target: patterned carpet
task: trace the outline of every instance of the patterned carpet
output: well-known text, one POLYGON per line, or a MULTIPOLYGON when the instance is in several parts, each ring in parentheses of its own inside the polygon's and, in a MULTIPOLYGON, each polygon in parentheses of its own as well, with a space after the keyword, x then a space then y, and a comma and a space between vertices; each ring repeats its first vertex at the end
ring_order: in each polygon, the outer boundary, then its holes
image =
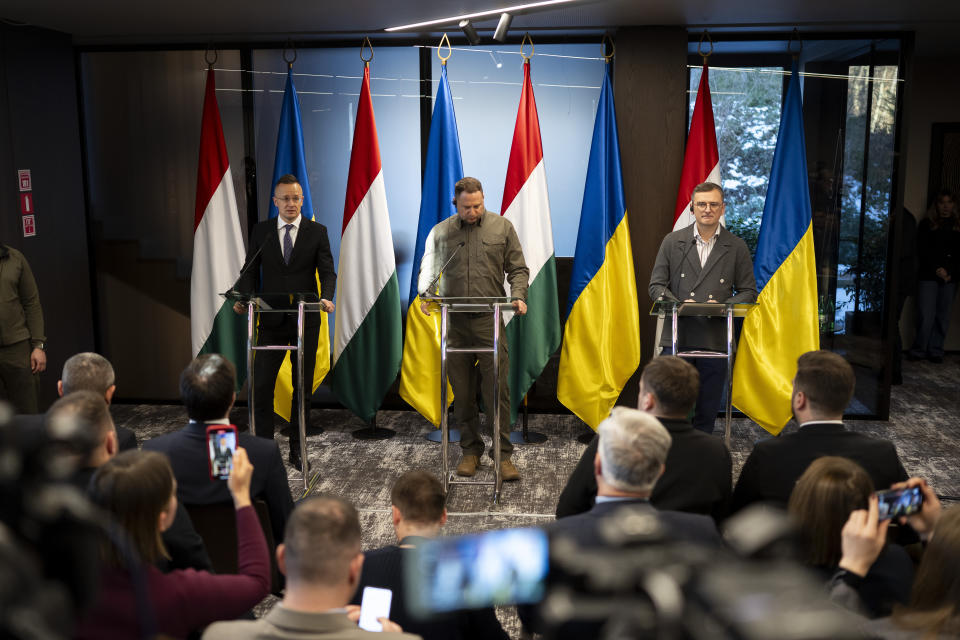
MULTIPOLYGON (((414 411, 383 411, 378 414, 378 426, 396 430, 396 436, 386 441, 355 440, 351 432, 366 425, 344 410, 312 410, 309 423, 324 430, 321 434, 308 437, 309 460, 319 474, 309 493, 333 493, 351 500, 361 513, 364 549, 374 548, 394 542, 389 497, 392 484, 402 473, 414 469, 434 470, 439 476, 441 446, 424 438, 434 428, 414 411)), ((894 441, 908 474, 926 477, 938 494, 960 497, 960 465, 956 464, 960 446, 960 395, 956 389, 960 371, 960 355, 949 355, 944 363, 904 362, 904 384, 892 388, 890 421, 848 421, 848 428, 894 441)), ((493 505, 491 486, 452 486, 448 502, 449 519, 444 531, 449 534, 538 524, 552 519, 558 495, 585 447, 575 438, 587 428, 572 415, 530 415, 529 428, 549 436, 544 444, 516 446, 513 458, 522 474, 521 482, 505 484, 500 505, 493 505)), ((111 409, 117 425, 135 429, 141 441, 180 428, 186 420, 182 406, 116 405, 111 409)), ((753 422, 745 419, 733 421, 731 447, 735 479, 754 442, 769 435, 753 422)), ((290 485, 295 499, 305 494, 302 474, 290 468, 290 485)), ((245 408, 235 408, 231 417, 241 430, 248 426, 245 408)), ((486 456, 476 479, 489 479, 492 475, 492 462, 486 456)), ((507 611, 501 611, 505 625, 514 637, 517 631, 515 618, 507 611)), ((459 460, 459 445, 449 445, 451 468, 459 460)), ((286 460, 287 437, 277 436, 286 460)))

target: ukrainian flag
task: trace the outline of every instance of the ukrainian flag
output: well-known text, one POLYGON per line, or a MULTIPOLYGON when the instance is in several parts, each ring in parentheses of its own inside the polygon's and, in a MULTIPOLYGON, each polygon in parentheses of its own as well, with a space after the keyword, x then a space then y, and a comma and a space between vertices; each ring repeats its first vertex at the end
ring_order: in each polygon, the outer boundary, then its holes
POLYGON ((640 346, 638 300, 630 236, 624 199, 616 118, 608 64, 601 91, 591 147, 567 308, 560 362, 557 394, 559 401, 594 429, 607 417, 627 381, 639 366, 641 354, 640 346))
POLYGON ((819 334, 816 271, 798 66, 795 59, 783 110, 761 225, 754 267, 759 292, 758 305, 745 318, 734 369, 732 401, 737 408, 772 434, 777 435, 791 418, 792 381, 795 375, 798 357, 808 351, 819 349, 819 334))
MULTIPOLYGON (((439 425, 441 417, 440 400, 440 312, 436 310, 426 317, 421 311, 418 284, 420 267, 427 237, 436 224, 456 213, 453 201, 455 183, 463 177, 462 161, 455 115, 445 64, 442 69, 431 123, 421 200, 417 238, 412 268, 405 337, 403 350, 399 391, 402 398, 434 425, 439 425)), ((448 384, 448 403, 454 396, 448 384)))

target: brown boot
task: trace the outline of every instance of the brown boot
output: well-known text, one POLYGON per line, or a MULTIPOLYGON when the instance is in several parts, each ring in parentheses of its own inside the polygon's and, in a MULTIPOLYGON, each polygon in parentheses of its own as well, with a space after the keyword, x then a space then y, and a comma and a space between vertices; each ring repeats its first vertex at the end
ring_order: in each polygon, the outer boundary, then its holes
POLYGON ((501 477, 503 481, 519 481, 521 476, 519 471, 510 458, 501 459, 501 464, 500 468, 501 472, 501 477))
POLYGON ((462 458, 456 469, 457 475, 461 476, 470 477, 474 476, 479 465, 479 456, 466 454, 462 456, 462 458))

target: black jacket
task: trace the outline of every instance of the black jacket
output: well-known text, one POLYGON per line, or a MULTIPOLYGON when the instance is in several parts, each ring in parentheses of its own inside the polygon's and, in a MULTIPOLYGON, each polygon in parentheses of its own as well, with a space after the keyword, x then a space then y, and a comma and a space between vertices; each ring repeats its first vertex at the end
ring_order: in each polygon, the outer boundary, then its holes
MULTIPOLYGON (((688 420, 658 418, 671 434, 672 442, 665 464, 665 471, 654 487, 650 502, 658 509, 710 515, 719 524, 726 516, 729 508, 732 490, 732 466, 730 454, 722 439, 695 429, 688 420)), ((597 489, 594 473, 594 460, 598 447, 598 439, 595 435, 583 454, 560 495, 556 511, 557 519, 588 511, 593 507, 597 489)))
MULTIPOLYGON (((142 449, 161 452, 168 456, 177 482, 178 500, 186 505, 205 505, 233 501, 225 480, 212 480, 209 475, 209 465, 206 440, 206 424, 191 422, 181 430, 163 435, 145 442, 142 449)), ((278 446, 274 441, 244 433, 238 433, 238 445, 245 449, 254 468, 250 491, 251 498, 264 500, 268 508, 275 540, 282 540, 286 522, 294 507, 286 473, 278 446)))
MULTIPOLYGON (((508 636, 500 624, 492 608, 458 612, 427 621, 423 621, 412 617, 407 610, 404 597, 405 586, 403 570, 404 557, 411 549, 392 545, 365 552, 361 578, 351 604, 361 604, 363 589, 368 586, 391 589, 393 596, 389 618, 401 626, 405 632, 419 635, 425 640, 508 640, 508 636)), ((411 536, 401 540, 401 545, 413 547, 423 538, 411 536)))
MULTIPOLYGON (((301 216, 300 222, 289 265, 284 262, 276 217, 256 224, 251 234, 247 257, 240 277, 234 285, 235 290, 245 293, 287 293, 310 292, 332 301, 335 293, 336 276, 327 233, 325 226, 301 216), (317 276, 319 276, 321 291, 317 290, 317 276)), ((261 316, 261 326, 272 327, 280 326, 286 314, 266 313, 261 316)), ((307 313, 305 323, 310 326, 319 325, 321 320, 320 313, 307 313)))
POLYGON ((814 460, 823 456, 838 456, 848 458, 861 465, 870 476, 877 490, 887 489, 894 483, 906 480, 908 477, 892 442, 847 430, 842 424, 828 423, 807 423, 795 432, 758 442, 744 464, 733 494, 732 511, 736 511, 756 502, 770 503, 785 508, 797 480, 814 460))

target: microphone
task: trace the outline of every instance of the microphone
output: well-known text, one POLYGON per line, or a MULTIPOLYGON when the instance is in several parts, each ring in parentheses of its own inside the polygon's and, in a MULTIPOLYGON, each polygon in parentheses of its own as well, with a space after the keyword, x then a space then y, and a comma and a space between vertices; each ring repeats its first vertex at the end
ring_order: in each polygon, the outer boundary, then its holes
POLYGON ((234 286, 226 293, 233 294, 237 294, 242 292, 237 291, 235 287, 236 283, 240 281, 246 274, 262 251, 265 245, 264 242, 251 257, 249 261, 243 266, 236 281, 234 286))
POLYGON ((442 274, 452 261, 459 251, 465 244, 465 242, 461 241, 454 251, 442 266, 433 280, 428 286, 425 292, 421 293, 421 297, 432 297, 432 292, 438 283, 442 274))

